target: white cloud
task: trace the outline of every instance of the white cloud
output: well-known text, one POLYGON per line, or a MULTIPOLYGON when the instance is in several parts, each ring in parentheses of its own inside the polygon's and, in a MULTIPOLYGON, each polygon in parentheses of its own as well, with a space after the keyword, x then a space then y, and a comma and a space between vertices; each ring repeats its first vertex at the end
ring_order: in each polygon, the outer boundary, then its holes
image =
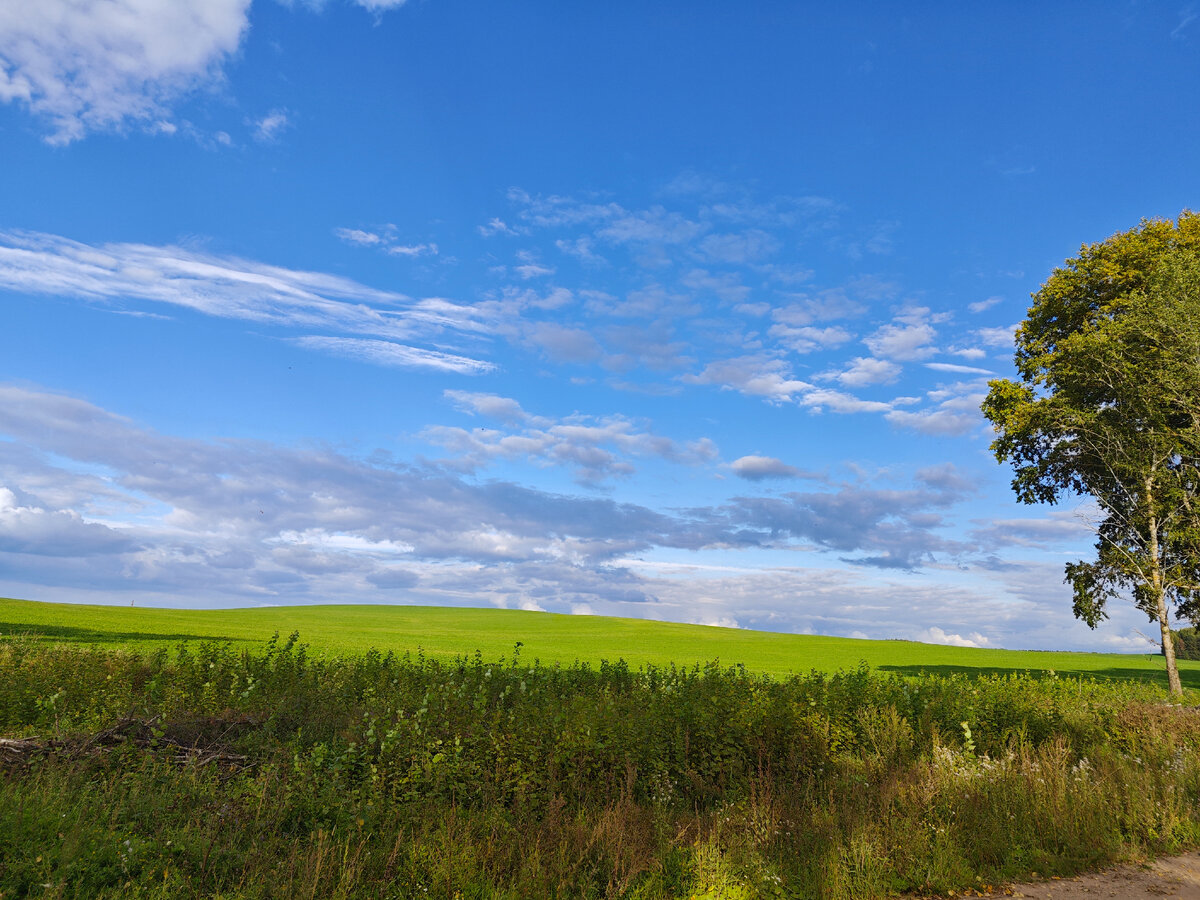
POLYGON ((554 274, 555 269, 544 265, 539 262, 536 255, 530 251, 524 250, 518 252, 517 256, 522 264, 513 267, 514 271, 523 279, 527 280, 554 274))
POLYGON ((886 414, 885 419, 894 425, 927 434, 942 435, 962 435, 984 426, 984 420, 979 408, 986 395, 981 382, 962 382, 927 392, 926 398, 937 405, 925 409, 913 411, 894 409, 886 414))
POLYGON ((622 211, 596 232, 598 236, 613 243, 680 244, 689 242, 704 232, 707 226, 702 223, 690 220, 679 213, 666 210, 659 205, 645 210, 634 212, 622 211))
POLYGON ((850 297, 842 289, 834 289, 821 292, 816 296, 794 295, 797 299, 785 306, 775 309, 772 314, 774 320, 785 325, 802 326, 816 322, 858 317, 866 311, 866 307, 850 297))
POLYGON ((931 363, 924 363, 924 367, 935 371, 960 374, 971 374, 994 375, 994 371, 987 369, 957 364, 935 362, 931 363))
POLYGON ((264 116, 252 122, 255 140, 264 143, 270 143, 276 141, 279 137, 290 125, 290 121, 287 111, 282 109, 274 109, 264 116))
POLYGON ((436 243, 429 242, 412 244, 403 244, 399 242, 397 227, 391 223, 373 230, 335 227, 334 234, 345 243, 358 246, 381 249, 390 255, 412 258, 428 255, 437 255, 438 247, 436 243))
POLYGON ((562 252, 579 260, 586 265, 599 266, 606 265, 608 261, 593 251, 594 243, 590 237, 584 236, 571 240, 561 239, 555 240, 555 246, 562 252))
POLYGON ((597 341, 588 331, 551 322, 540 322, 529 326, 526 332, 526 338, 529 343, 538 348, 551 360, 560 363, 586 363, 598 361, 605 353, 597 341))
POLYGON ((372 12, 380 12, 392 9, 397 9, 404 5, 408 0, 353 0, 356 4, 372 12))
POLYGON ((777 324, 768 329, 768 334, 786 348, 798 354, 805 354, 818 350, 836 347, 851 340, 853 335, 845 329, 837 326, 824 327, 806 326, 797 327, 788 325, 777 324))
POLYGON ((898 325, 892 324, 883 326, 863 341, 875 356, 905 361, 919 360, 933 354, 937 350, 930 344, 936 336, 936 330, 928 323, 898 325))
POLYGON ((797 395, 813 388, 811 384, 791 378, 789 368, 785 362, 775 358, 760 356, 746 356, 737 358, 715 361, 707 365, 700 373, 684 375, 681 379, 686 384, 718 385, 724 390, 735 390, 747 395, 760 397, 775 403, 790 401, 797 395))
POLYGON ((656 457, 684 464, 708 463, 718 455, 715 445, 707 437, 684 443, 651 433, 624 416, 592 416, 575 414, 560 420, 528 415, 514 399, 489 394, 448 391, 444 395, 466 412, 499 420, 514 430, 433 426, 421 432, 424 439, 451 452, 454 456, 440 463, 464 471, 473 471, 498 459, 524 459, 542 465, 563 465, 573 469, 578 483, 595 486, 613 477, 625 477, 634 471, 630 458, 656 457))
POLYGON ((347 228, 338 228, 334 230, 335 235, 345 242, 361 246, 379 246, 385 243, 386 238, 379 233, 347 228))
POLYGON ((1034 518, 979 520, 972 536, 981 543, 989 547, 1021 546, 1026 547, 1060 547, 1074 543, 1090 543, 1095 534, 1095 522, 1099 519, 1098 511, 1090 504, 1085 508, 1077 510, 1051 510, 1044 516, 1034 518))
POLYGON ((494 216, 489 222, 484 225, 478 226, 477 231, 484 237, 489 237, 497 235, 515 236, 524 232, 508 225, 502 220, 494 216))
POLYGON ((999 296, 992 296, 980 301, 973 302, 968 305, 968 310, 973 313, 980 313, 1002 302, 1003 298, 999 296))
MULTIPOLYGON (((397 293, 375 289, 340 276, 279 267, 231 256, 219 256, 181 247, 134 244, 87 245, 53 235, 22 232, 0 232, 0 290, 75 298, 114 305, 119 309, 141 300, 183 307, 212 316, 294 329, 335 331, 362 336, 379 342, 429 340, 452 334, 481 335, 496 331, 483 306, 466 307, 438 298, 416 300, 397 293)), ((395 351, 367 342, 356 353, 398 359, 397 351, 482 369, 491 365, 438 352, 414 350, 395 351)), ((311 338, 308 345, 327 350, 335 349, 333 339, 311 338)))
POLYGON ((920 635, 919 640, 931 643, 962 647, 977 648, 987 646, 991 643, 989 639, 978 632, 970 632, 966 638, 956 633, 948 633, 938 626, 932 626, 920 635))
POLYGON ((844 392, 825 389, 815 389, 807 392, 800 398, 801 404, 817 412, 828 409, 836 413, 848 414, 852 413, 889 412, 892 408, 892 404, 880 401, 864 400, 844 392))
POLYGON ((292 340, 295 344, 304 348, 382 366, 408 368, 423 368, 461 374, 476 375, 496 370, 496 366, 489 362, 451 354, 414 347, 384 340, 349 338, 329 336, 302 336, 292 340))
POLYGON ((170 104, 190 92, 219 80, 221 65, 236 51, 248 25, 249 0, 206 0, 199 2, 168 0, 38 0, 0 4, 0 101, 19 102, 51 127, 46 139, 53 144, 65 144, 83 137, 88 131, 120 129, 133 122, 150 127, 170 119, 170 104))
POLYGON ((413 258, 426 255, 436 255, 438 252, 438 246, 434 243, 420 243, 422 244, 408 245, 396 244, 388 247, 386 252, 392 255, 413 258))
MULTIPOLYGON (((517 423, 534 420, 515 399, 503 397, 495 394, 470 392, 458 390, 444 390, 443 395, 461 409, 509 423, 517 423)), ((537 422, 545 422, 537 418, 537 422)))
POLYGON ((959 356, 966 359, 976 360, 985 358, 988 354, 983 349, 976 347, 966 347, 964 348, 952 348, 949 352, 953 355, 959 356))
POLYGON ((44 556, 90 556, 133 549, 134 543, 125 535, 105 525, 86 521, 74 510, 51 510, 31 504, 19 505, 16 495, 11 489, 0 485, 0 553, 26 553, 44 556))
POLYGON ((1014 335, 1020 323, 1009 326, 977 329, 974 333, 979 340, 986 346, 1011 350, 1014 344, 1014 335))
POLYGON ((804 472, 776 458, 756 455, 747 455, 731 462, 730 467, 737 476, 752 481, 759 481, 767 479, 782 479, 804 477, 804 472))
POLYGON ((751 292, 750 288, 743 284, 739 274, 727 272, 715 275, 703 269, 693 269, 685 274, 680 281, 686 286, 703 294, 710 294, 727 303, 743 303, 751 292))
POLYGON ((884 384, 895 380, 902 370, 900 366, 890 361, 867 357, 856 357, 850 361, 849 366, 841 372, 833 373, 828 376, 847 388, 859 388, 877 384, 884 384))

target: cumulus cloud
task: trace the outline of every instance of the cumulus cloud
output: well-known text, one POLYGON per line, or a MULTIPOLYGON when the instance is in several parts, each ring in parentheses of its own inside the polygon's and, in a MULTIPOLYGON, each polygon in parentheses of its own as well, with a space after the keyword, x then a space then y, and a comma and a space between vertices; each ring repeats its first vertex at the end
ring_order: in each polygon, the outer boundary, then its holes
POLYGON ((815 296, 798 296, 786 305, 776 308, 772 313, 773 319, 781 324, 793 326, 803 326, 818 322, 858 317, 866 312, 866 307, 860 302, 850 297, 844 289, 831 289, 821 292, 815 296))
POLYGON ((925 396, 933 405, 919 410, 894 409, 885 414, 885 418, 894 425, 927 434, 940 435, 963 435, 981 427, 985 423, 979 408, 986 396, 986 385, 981 382, 961 382, 929 391, 925 396))
POLYGON ((874 356, 904 361, 920 360, 933 354, 937 350, 931 345, 936 336, 936 330, 928 323, 902 325, 892 324, 882 326, 871 335, 864 339, 863 343, 869 348, 874 356))
POLYGON ((827 377, 837 381, 845 387, 858 388, 894 381, 902 370, 896 363, 871 357, 854 357, 843 371, 828 373, 827 377))
POLYGON ((471 392, 456 390, 446 390, 442 394, 462 410, 492 418, 511 424, 529 421, 544 422, 547 420, 531 417, 515 399, 503 397, 496 394, 471 392))
POLYGON ((685 384, 715 385, 724 390, 735 390, 747 395, 759 397, 774 403, 791 401, 799 394, 811 389, 813 385, 790 377, 790 369, 784 361, 774 358, 762 356, 746 356, 710 362, 700 373, 683 375, 681 379, 685 384))
POLYGON ((871 413, 890 412, 893 408, 893 404, 883 401, 865 400, 841 391, 817 388, 804 393, 800 399, 801 404, 818 412, 826 409, 838 413, 871 413))
POLYGON ((103 524, 86 521, 74 510, 55 510, 32 504, 22 505, 13 490, 0 485, 0 553, 17 553, 59 557, 85 557, 122 552, 132 549, 137 545, 127 536, 103 524))
POLYGON ((978 340, 983 344, 989 347, 1009 350, 1013 348, 1015 333, 1020 323, 1009 326, 979 329, 974 332, 978 340))
POLYGON ((79 139, 89 131, 118 129, 134 123, 169 134, 172 103, 184 95, 219 81, 222 65, 237 49, 248 26, 249 0, 205 0, 199 3, 176 0, 107 0, 103 2, 76 2, 72 0, 38 0, 32 3, 0 4, 0 100, 20 103, 49 125, 48 142, 61 145, 79 139))
POLYGON ((990 640, 979 632, 971 632, 965 637, 956 633, 949 633, 937 626, 932 626, 920 635, 920 640, 931 643, 962 647, 977 648, 990 645, 990 640))
POLYGON ((844 328, 833 326, 821 328, 812 326, 796 327, 777 323, 769 329, 768 334, 782 345, 795 353, 804 354, 818 350, 836 347, 849 341, 854 336, 844 328))

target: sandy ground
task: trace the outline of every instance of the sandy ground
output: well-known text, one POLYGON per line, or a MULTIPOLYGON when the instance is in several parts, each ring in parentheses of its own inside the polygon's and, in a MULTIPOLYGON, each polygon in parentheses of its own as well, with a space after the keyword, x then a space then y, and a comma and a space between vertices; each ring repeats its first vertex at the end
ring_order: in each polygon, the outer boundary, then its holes
POLYGON ((1104 897, 1119 900, 1144 900, 1157 897, 1169 897, 1178 900, 1200 900, 1200 851, 1184 855, 1161 859, 1146 866, 1125 866, 1072 878, 1035 883, 1012 885, 982 896, 1029 898, 1039 900, 1099 900, 1104 897))

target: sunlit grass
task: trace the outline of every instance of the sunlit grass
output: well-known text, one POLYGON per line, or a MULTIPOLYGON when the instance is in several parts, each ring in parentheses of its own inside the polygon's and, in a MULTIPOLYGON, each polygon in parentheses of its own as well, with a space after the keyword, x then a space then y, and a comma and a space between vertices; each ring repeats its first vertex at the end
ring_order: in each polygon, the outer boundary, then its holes
MULTIPOLYGON (((510 654, 519 640, 525 659, 564 664, 623 659, 631 666, 708 663, 715 660, 773 676, 853 668, 863 661, 873 668, 903 672, 1023 671, 1165 680, 1163 661, 1157 654, 1106 654, 975 649, 899 641, 878 641, 775 633, 619 618, 562 615, 511 610, 365 605, 333 605, 212 610, 189 610, 55 604, 0 599, 0 636, 19 634, 54 642, 149 651, 188 640, 228 641, 245 648, 259 647, 274 632, 286 635, 296 630, 315 653, 351 653, 375 649, 400 653, 421 650, 429 656, 450 657, 480 652, 488 659, 510 654)), ((1185 685, 1200 689, 1200 661, 1183 661, 1180 669, 1185 685)))

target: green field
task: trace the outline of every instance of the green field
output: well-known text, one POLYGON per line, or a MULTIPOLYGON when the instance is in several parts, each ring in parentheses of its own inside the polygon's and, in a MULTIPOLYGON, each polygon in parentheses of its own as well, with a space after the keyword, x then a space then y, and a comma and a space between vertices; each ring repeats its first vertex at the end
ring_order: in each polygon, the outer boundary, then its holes
MULTIPOLYGON (((217 610, 178 610, 129 607, 71 605, 0 599, 0 640, 18 634, 42 640, 100 647, 151 650, 185 641, 231 642, 236 646, 259 647, 275 632, 285 636, 295 631, 316 653, 353 653, 371 649, 400 653, 421 650, 432 656, 470 655, 478 650, 486 660, 510 656, 519 640, 523 659, 562 664, 624 660, 632 666, 679 664, 687 666, 715 661, 774 676, 852 668, 863 661, 873 668, 907 674, 963 672, 1048 672, 1109 678, 1164 679, 1162 658, 1155 654, 1106 654, 975 649, 901 641, 876 641, 764 632, 629 619, 504 610, 397 606, 334 605, 217 610)), ((1181 661, 1181 676, 1186 687, 1200 688, 1200 661, 1181 661)))

